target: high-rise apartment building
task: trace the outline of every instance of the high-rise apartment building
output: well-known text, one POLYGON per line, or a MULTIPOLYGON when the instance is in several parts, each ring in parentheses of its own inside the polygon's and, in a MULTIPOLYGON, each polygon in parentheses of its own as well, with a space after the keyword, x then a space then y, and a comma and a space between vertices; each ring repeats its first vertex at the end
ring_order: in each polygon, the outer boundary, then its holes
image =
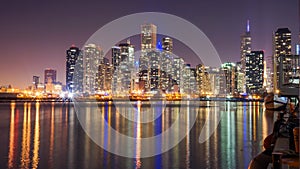
POLYGON ((221 67, 220 76, 221 74, 220 81, 220 92, 219 94, 223 96, 229 95, 233 95, 237 92, 236 89, 236 64, 231 62, 227 62, 221 65, 221 67))
POLYGON ((76 70, 75 69, 76 63, 80 54, 80 49, 74 46, 71 46, 66 52, 66 85, 67 90, 72 93, 72 92, 76 91, 74 89, 75 85, 74 78, 75 71, 78 71, 76 70))
POLYGON ((197 92, 196 75, 196 70, 195 68, 191 68, 191 65, 189 64, 185 64, 183 69, 182 72, 182 78, 181 93, 184 93, 189 95, 194 94, 198 93, 197 92))
POLYGON ((172 87, 171 82, 172 76, 173 58, 172 53, 173 45, 173 41, 171 38, 167 37, 166 37, 162 39, 162 46, 161 63, 161 67, 160 84, 161 90, 165 92, 170 92, 172 87))
MULTIPOLYGON (((273 44, 274 51, 273 52, 273 67, 274 72, 273 77, 273 81, 274 91, 277 92, 278 92, 278 88, 279 74, 279 67, 280 57, 282 56, 291 55, 291 31, 287 28, 278 28, 274 35, 273 44)), ((284 64, 288 64, 289 60, 285 60, 287 59, 281 61, 284 64)))
POLYGON ((209 94, 213 96, 215 96, 219 95, 220 91, 220 76, 221 78, 220 72, 220 68, 214 68, 210 67, 207 69, 209 69, 208 73, 209 85, 211 90, 209 94))
POLYGON ((149 66, 148 70, 149 76, 149 86, 150 91, 154 91, 160 89, 160 85, 161 67, 161 55, 159 51, 156 51, 154 50, 147 53, 147 57, 149 58, 149 66))
POLYGON ((112 91, 116 94, 129 94, 129 93, 134 87, 134 83, 133 79, 134 79, 136 73, 135 70, 134 57, 135 59, 134 52, 134 46, 130 43, 129 39, 126 43, 122 43, 117 47, 113 47, 112 50, 112 59, 113 67, 114 71, 112 79, 112 91))
POLYGON ((150 86, 149 85, 149 71, 148 73, 149 59, 147 53, 151 51, 156 49, 157 39, 157 27, 153 24, 144 24, 142 25, 141 26, 141 55, 139 61, 139 83, 144 85, 143 86, 142 89, 145 91, 149 90, 150 86))
POLYGON ((111 50, 112 52, 112 65, 114 70, 116 70, 119 65, 121 61, 121 51, 119 46, 114 46, 114 48, 113 46, 111 50))
POLYGON ((113 46, 111 50, 112 52, 112 82, 111 87, 113 90, 113 91, 117 89, 118 84, 119 84, 121 83, 117 81, 119 80, 118 77, 118 71, 117 73, 120 64, 121 62, 121 50, 119 46, 114 46, 114 48, 113 46))
POLYGON ((98 81, 99 76, 98 75, 99 66, 101 62, 103 59, 103 53, 102 49, 94 44, 86 44, 88 45, 84 46, 83 55, 83 92, 86 94, 95 94, 98 90, 99 86, 97 85, 99 84, 98 81))
POLYGON ((120 50, 121 61, 119 67, 118 78, 120 78, 121 86, 120 91, 125 92, 125 94, 128 94, 134 88, 134 84, 132 81, 133 78, 135 74, 134 69, 134 46, 131 44, 130 43, 129 39, 126 43, 123 43, 119 44, 120 50))
POLYGON ((110 64, 108 59, 104 57, 100 62, 98 72, 98 91, 102 92, 106 91, 110 91, 111 90, 112 76, 112 66, 110 64))
POLYGON ((211 90, 211 85, 209 77, 209 67, 207 67, 201 64, 200 64, 196 66, 196 72, 197 76, 196 79, 199 92, 200 95, 203 96, 208 95, 206 94, 211 93, 212 89, 211 90))
POLYGON ((264 52, 262 51, 251 51, 251 53, 247 55, 246 56, 246 92, 250 94, 257 94, 262 93, 264 78, 264 52))
POLYGON ((235 83, 236 88, 236 92, 240 94, 245 92, 246 91, 245 88, 246 87, 245 84, 245 70, 242 70, 242 66, 241 62, 237 62, 236 65, 236 79, 235 77, 236 83, 235 81, 236 85, 235 83))
POLYGON ((184 68, 184 60, 181 58, 174 58, 173 62, 172 75, 172 90, 174 90, 174 87, 177 86, 176 89, 177 87, 180 92, 184 91, 183 90, 183 81, 182 83, 183 76, 182 72, 184 68))

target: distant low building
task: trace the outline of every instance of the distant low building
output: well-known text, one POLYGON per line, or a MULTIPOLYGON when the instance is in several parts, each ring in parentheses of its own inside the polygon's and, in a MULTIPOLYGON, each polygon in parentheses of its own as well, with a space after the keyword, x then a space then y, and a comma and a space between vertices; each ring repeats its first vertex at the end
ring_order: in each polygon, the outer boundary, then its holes
POLYGON ((48 70, 47 68, 44 72, 44 84, 48 84, 49 82, 54 83, 56 82, 57 72, 56 70, 48 68, 48 70))

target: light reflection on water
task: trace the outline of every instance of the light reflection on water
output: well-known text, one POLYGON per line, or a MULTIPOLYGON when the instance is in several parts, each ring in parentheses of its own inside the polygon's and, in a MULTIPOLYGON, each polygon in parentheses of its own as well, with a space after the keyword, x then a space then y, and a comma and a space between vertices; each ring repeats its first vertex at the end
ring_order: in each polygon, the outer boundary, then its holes
MULTIPOLYGON (((109 125, 121 133, 137 138, 148 137, 159 134, 169 128, 177 118, 183 118, 190 126, 190 117, 198 112, 197 120, 189 134, 174 148, 160 155, 148 158, 140 158, 141 152, 146 150, 142 148, 140 139, 137 139, 134 147, 126 147, 120 139, 112 139, 111 134, 104 124, 91 123, 88 129, 102 134, 98 137, 108 146, 113 146, 117 149, 124 148, 135 153, 135 159, 122 157, 109 153, 98 146, 85 134, 78 121, 72 104, 65 103, 21 102, 12 102, 8 104, 4 103, 0 104, 0 116, 1 124, 0 132, 2 136, 0 142, 3 148, 0 152, 1 156, 8 157, 0 159, 0 168, 247 168, 249 162, 254 156, 262 151, 262 141, 272 130, 274 116, 273 112, 263 112, 263 104, 258 102, 206 102, 211 107, 188 107, 181 109, 177 106, 158 107, 152 111, 147 112, 145 107, 141 103, 137 103, 137 108, 135 112, 130 112, 128 108, 122 106, 119 110, 133 117, 138 121, 143 118, 156 117, 156 113, 162 112, 161 116, 151 123, 138 123, 130 122, 117 112, 114 106, 109 103, 99 103, 102 113, 97 116, 105 118, 109 125), (198 142, 201 131, 209 135, 214 126, 203 128, 206 118, 217 123, 217 115, 222 118, 216 130, 207 141, 201 144, 198 142), (187 111, 183 117, 181 111, 187 111)), ((96 119, 93 113, 93 107, 86 106, 84 116, 86 121, 96 119)), ((167 143, 172 139, 179 137, 179 132, 170 138, 164 138, 156 142, 167 143)), ((156 149, 161 149, 161 144, 156 144, 156 149)), ((186 126, 186 131, 190 130, 186 126)))

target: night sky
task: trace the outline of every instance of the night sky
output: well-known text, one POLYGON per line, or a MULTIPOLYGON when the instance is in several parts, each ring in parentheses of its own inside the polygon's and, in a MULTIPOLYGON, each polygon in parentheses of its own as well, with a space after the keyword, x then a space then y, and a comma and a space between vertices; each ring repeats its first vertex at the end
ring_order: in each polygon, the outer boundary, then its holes
MULTIPOLYGON (((196 0, 192 1, 184 0, 133 0, 122 1, 117 0, 101 1, 67 0, 62 2, 50 0, 41 1, 33 0, 19 1, 14 0, 10 1, 2 1, 0 8, 0 59, 0 86, 10 84, 15 87, 24 88, 31 84, 33 75, 40 75, 43 83, 43 72, 45 68, 53 68, 58 70, 58 80, 65 83, 65 52, 72 44, 81 47, 92 34, 108 22, 123 16, 139 12, 164 12, 179 16, 191 22, 200 28, 208 37, 216 48, 223 62, 228 61, 238 61, 240 57, 240 35, 245 32, 247 19, 250 19, 253 50, 265 50, 265 55, 268 56, 272 54, 272 33, 279 27, 288 27, 292 32, 293 52, 299 31, 299 0, 216 0, 204 1, 196 0)), ((185 51, 176 51, 176 46, 174 46, 177 55, 185 54, 185 51)))

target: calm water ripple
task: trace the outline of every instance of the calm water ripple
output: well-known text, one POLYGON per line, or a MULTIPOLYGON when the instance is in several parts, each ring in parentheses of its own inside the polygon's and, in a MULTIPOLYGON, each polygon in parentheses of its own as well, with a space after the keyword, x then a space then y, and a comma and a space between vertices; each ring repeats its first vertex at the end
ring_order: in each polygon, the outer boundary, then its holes
MULTIPOLYGON (((82 128, 78 120, 72 103, 23 102, 0 103, 0 129, 1 137, 0 142, 1 146, 0 153, 0 168, 97 168, 110 168, 114 169, 127 168, 167 168, 174 169, 178 168, 182 169, 207 168, 246 168, 252 158, 263 150, 263 139, 272 131, 274 116, 272 112, 264 112, 263 104, 258 102, 204 102, 200 105, 209 105, 209 107, 193 107, 182 110, 176 105, 168 105, 163 111, 161 116, 153 122, 145 123, 135 123, 124 118, 121 114, 117 112, 115 106, 108 104, 99 104, 99 107, 104 110, 101 115, 107 120, 108 124, 119 132, 134 137, 150 137, 159 134, 169 128, 177 118, 184 118, 189 124, 189 118, 181 116, 182 111, 188 111, 192 114, 198 115, 195 123, 188 135, 176 146, 163 154, 147 158, 141 158, 140 155, 144 150, 138 141, 134 147, 127 147, 118 139, 112 140, 111 136, 107 129, 101 124, 96 125, 93 123, 90 127, 91 130, 99 130, 102 134, 100 136, 107 146, 117 146, 114 148, 126 148, 136 154, 136 158, 128 158, 119 156, 111 153, 104 150, 92 141, 82 128), (200 133, 202 129, 209 134, 211 127, 203 128, 206 119, 213 120, 220 114, 221 120, 216 130, 207 141, 201 144, 198 142, 200 133)), ((128 116, 139 116, 136 118, 152 118, 156 114, 140 111, 147 108, 147 106, 140 106, 137 111, 141 113, 130 112, 126 107, 121 108, 122 113, 127 113, 128 116)), ((93 108, 87 106, 82 108, 86 111, 85 116, 86 120, 92 121, 95 114, 89 113, 93 111, 93 108)), ((169 139, 165 139, 161 142, 168 143, 169 139)))

